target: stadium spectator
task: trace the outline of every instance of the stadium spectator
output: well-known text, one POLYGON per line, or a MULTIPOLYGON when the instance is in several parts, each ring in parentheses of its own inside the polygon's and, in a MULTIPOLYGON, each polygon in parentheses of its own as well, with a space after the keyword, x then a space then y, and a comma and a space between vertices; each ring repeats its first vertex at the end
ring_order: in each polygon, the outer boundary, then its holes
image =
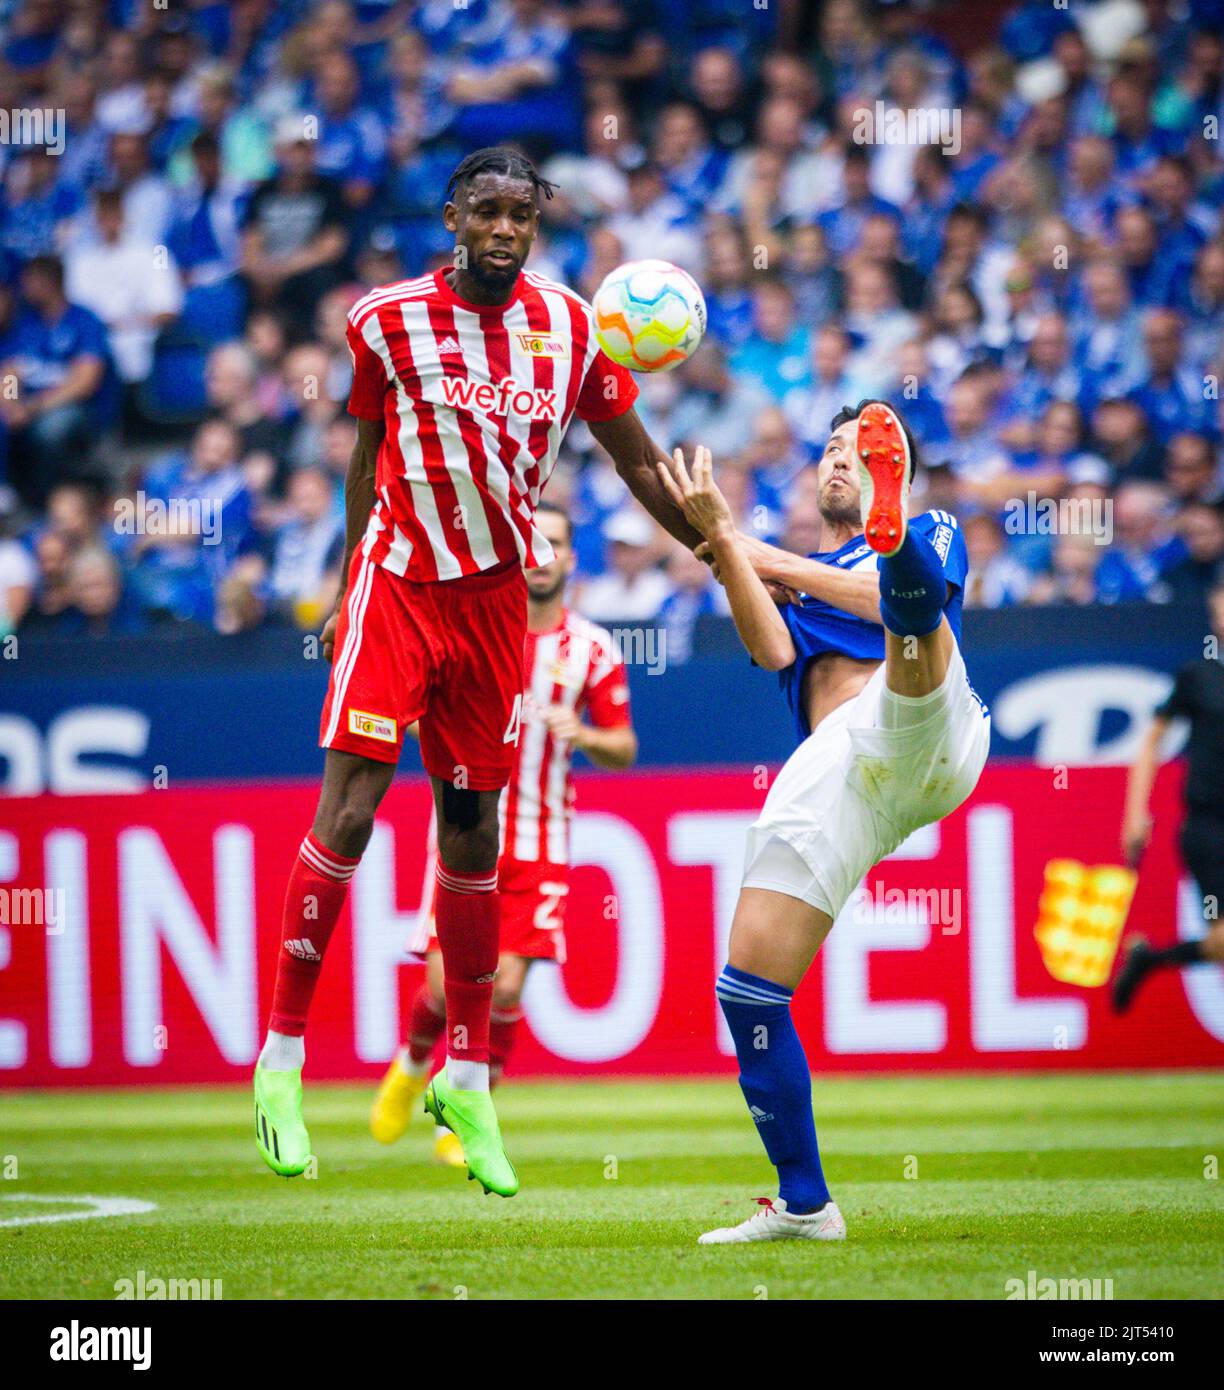
POLYGON ((95 197, 96 242, 83 242, 68 253, 65 262, 66 292, 69 300, 93 312, 107 328, 110 350, 119 379, 131 393, 147 378, 152 366, 154 343, 159 332, 174 322, 184 299, 177 269, 164 247, 156 247, 127 224, 123 200, 118 190, 102 190, 95 197))
POLYGON ((1214 445, 1206 435, 1186 431, 1177 434, 1170 440, 1165 459, 1164 478, 1174 502, 1183 506, 1196 503, 1215 504, 1219 502, 1224 491, 1214 445))
POLYGON ((1024 602, 1032 588, 1033 576, 1008 550, 1007 537, 1001 524, 995 516, 983 511, 968 514, 961 523, 969 558, 970 569, 964 595, 965 606, 996 608, 1024 602))
POLYGON ((315 628, 334 606, 344 545, 343 513, 337 508, 330 478, 323 468, 306 467, 294 472, 287 487, 289 519, 277 532, 268 569, 267 585, 271 601, 304 628, 315 628))
POLYGON ((50 629, 54 636, 98 639, 142 634, 148 628, 147 619, 125 589, 122 572, 117 557, 102 546, 88 546, 75 553, 69 565, 67 583, 68 604, 56 617, 50 629))
POLYGON ((65 178, 61 165, 48 147, 36 146, 21 158, 15 159, 6 172, 4 180, 3 230, 0 246, 14 260, 19 262, 59 253, 70 239, 74 222, 81 210, 80 189, 65 178))
MULTIPOLYGON (((147 242, 157 245, 164 244, 172 213, 173 195, 167 180, 154 170, 151 163, 148 138, 142 134, 125 130, 114 133, 111 138, 108 160, 110 175, 106 185, 118 191, 122 201, 124 224, 135 231, 147 242)), ((102 233, 93 214, 85 214, 79 234, 83 240, 100 240, 102 233)))
POLYGON ((144 607, 153 612, 208 624, 213 614, 213 592, 234 559, 251 545, 250 519, 251 499, 240 467, 238 433, 231 424, 219 418, 207 421, 195 431, 189 450, 171 455, 151 468, 128 506, 116 505, 116 532, 144 607))
POLYGON ((304 334, 309 331, 315 301, 339 281, 342 260, 349 248, 348 217, 338 185, 316 173, 312 143, 305 134, 304 116, 285 116, 277 126, 277 173, 254 191, 242 222, 241 266, 252 301, 263 307, 274 307, 304 334))
POLYGON ((706 615, 730 615, 724 589, 713 579, 709 567, 684 546, 675 546, 669 550, 666 566, 666 577, 672 587, 658 612, 658 622, 665 635, 665 657, 669 664, 680 665, 689 661, 693 653, 695 629, 699 618, 706 615))
POLYGON ((1188 428, 1206 433, 1213 431, 1212 401, 1205 381, 1190 368, 1182 365, 1183 320, 1175 310, 1153 309, 1148 312, 1143 325, 1143 344, 1146 357, 1146 373, 1129 394, 1140 407, 1158 439, 1166 444, 1175 431, 1188 428))
POLYGON ((626 258, 631 260, 657 258, 668 260, 697 275, 701 270, 701 242, 690 211, 680 196, 670 190, 662 171, 652 162, 643 162, 628 174, 626 207, 608 220, 607 228, 617 239, 626 258))
POLYGON ((26 547, 12 535, 6 533, 6 528, 0 527, 0 638, 8 637, 22 623, 30 609, 34 596, 38 573, 35 561, 26 547))
POLYGON ((112 368, 105 327, 91 311, 69 302, 64 291, 63 263, 55 257, 36 257, 27 263, 20 277, 24 308, 3 341, 0 371, 15 383, 15 391, 0 393, 0 413, 9 432, 10 468, 13 486, 28 503, 39 506, 57 481, 85 471, 97 433, 111 423, 113 412, 112 368))
POLYGON ((578 592, 576 607, 585 616, 597 622, 650 622, 656 618, 669 591, 669 580, 659 568, 655 526, 641 510, 624 509, 615 513, 603 525, 603 535, 608 544, 609 567, 607 573, 584 584, 578 592))
POLYGON ((1176 519, 1176 531, 1186 550, 1185 558, 1166 572, 1166 580, 1171 602, 1205 604, 1207 597, 1219 584, 1224 574, 1224 514, 1219 505, 1200 501, 1192 501, 1181 510, 1176 519))
POLYGON ((1167 602, 1171 593, 1165 580, 1169 573, 1186 558, 1187 550, 1183 541, 1173 533, 1169 524, 1166 493, 1158 485, 1133 481, 1119 488, 1113 506, 1114 540, 1096 572, 1097 596, 1100 602, 1113 603, 1143 599, 1160 602, 1167 602))
POLYGON ((752 330, 731 357, 732 369, 755 382, 761 389, 774 398, 782 397, 792 388, 802 384, 807 376, 808 329, 798 321, 793 293, 779 276, 760 277, 753 293, 753 315, 752 330))
POLYGON ((238 275, 241 186, 223 173, 221 147, 215 135, 200 131, 190 142, 190 173, 174 200, 167 232, 167 246, 181 274, 185 287, 182 327, 206 343, 218 342, 239 332, 244 297, 238 275))

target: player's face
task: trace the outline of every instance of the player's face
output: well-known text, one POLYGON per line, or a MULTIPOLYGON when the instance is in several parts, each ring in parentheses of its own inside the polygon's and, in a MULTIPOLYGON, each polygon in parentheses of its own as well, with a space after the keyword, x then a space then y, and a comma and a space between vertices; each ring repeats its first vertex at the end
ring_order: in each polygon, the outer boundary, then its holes
POLYGON ((456 193, 456 201, 447 203, 444 210, 444 224, 456 237, 456 247, 463 249, 467 261, 456 260, 482 287, 491 291, 509 291, 526 260, 538 230, 539 216, 534 190, 529 182, 499 174, 479 174, 456 193))
POLYGON ((565 518, 554 513, 543 512, 536 515, 536 528, 548 539, 554 551, 554 558, 548 564, 524 571, 530 600, 539 603, 547 603, 561 593, 575 569, 576 559, 565 518))
POLYGON ((858 472, 855 455, 858 427, 857 419, 842 425, 830 436, 818 467, 818 502, 821 514, 826 521, 841 523, 858 521, 860 512, 858 472))

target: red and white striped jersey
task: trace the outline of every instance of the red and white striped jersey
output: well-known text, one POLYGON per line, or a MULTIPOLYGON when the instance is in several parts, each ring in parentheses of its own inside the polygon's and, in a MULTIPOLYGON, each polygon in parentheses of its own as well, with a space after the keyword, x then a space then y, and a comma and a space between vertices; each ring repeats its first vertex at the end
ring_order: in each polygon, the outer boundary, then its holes
POLYGON ((555 738, 539 717, 539 709, 551 705, 565 705, 600 728, 620 727, 631 723, 628 687, 624 667, 610 632, 567 610, 557 628, 544 634, 528 633, 525 660, 525 692, 515 766, 500 803, 502 857, 531 862, 546 860, 560 865, 569 863, 569 827, 574 796, 571 776, 572 746, 555 738))
POLYGON ((573 414, 589 422, 613 419, 631 408, 638 391, 630 373, 604 356, 595 338, 590 307, 574 291, 528 271, 520 274, 507 304, 479 306, 459 298, 441 271, 371 291, 351 309, 346 330, 355 365, 348 410, 359 418, 385 420, 386 434, 377 459, 376 499, 363 543, 364 553, 391 572, 416 581, 446 580, 487 570, 517 559, 529 568, 551 560, 552 549, 533 525, 534 512, 573 414))

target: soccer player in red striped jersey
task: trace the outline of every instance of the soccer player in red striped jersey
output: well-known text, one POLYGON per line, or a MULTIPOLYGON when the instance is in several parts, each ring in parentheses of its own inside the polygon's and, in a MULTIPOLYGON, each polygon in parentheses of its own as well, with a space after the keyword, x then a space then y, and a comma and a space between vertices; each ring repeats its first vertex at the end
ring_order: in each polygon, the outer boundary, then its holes
POLYGON ((548 563, 551 551, 533 518, 570 419, 583 418, 637 499, 672 534, 692 548, 702 542, 664 489, 656 465, 666 457, 646 433, 632 405, 638 391, 631 376, 598 350, 589 306, 569 289, 523 269, 539 226, 539 197, 553 191, 521 153, 497 146, 470 154, 452 174, 442 220, 455 239, 454 267, 374 291, 352 308, 347 328, 355 368, 348 409, 358 419, 358 440, 346 479, 346 585, 322 638, 332 669, 321 721, 325 773, 316 815, 289 878, 269 1031, 255 1071, 256 1146, 273 1171, 288 1177, 305 1172, 311 1149, 302 1116, 301 1076, 307 1016, 325 952, 394 769, 407 726, 419 720, 422 759, 433 786, 439 845, 435 909, 447 1015, 446 1063, 425 1092, 426 1107, 462 1140, 470 1174, 487 1190, 512 1197, 519 1180, 505 1151, 489 1091, 489 1020, 499 949, 498 802, 511 771, 521 715, 527 589, 522 570, 548 563))
MULTIPOLYGON (((574 800, 571 766, 575 749, 604 769, 631 767, 637 751, 624 669, 610 633, 565 608, 565 588, 575 566, 570 517, 545 500, 537 511, 537 527, 553 547, 554 560, 527 572, 528 622, 521 731, 511 778, 501 796, 501 856, 498 869, 501 906, 500 957, 493 995, 490 1030, 490 1084, 500 1079, 522 1018, 521 997, 527 975, 536 960, 566 960, 564 931, 569 882, 569 836, 574 800)), ((371 1131, 380 1142, 391 1143, 402 1135, 432 1070, 435 1047, 445 1025, 446 1007, 442 966, 435 926, 429 868, 414 950, 427 959, 427 975, 412 1002, 405 1045, 389 1066, 371 1109, 371 1131)), ((444 1127, 437 1130, 437 1156, 444 1162, 462 1166, 465 1157, 456 1135, 444 1127)))

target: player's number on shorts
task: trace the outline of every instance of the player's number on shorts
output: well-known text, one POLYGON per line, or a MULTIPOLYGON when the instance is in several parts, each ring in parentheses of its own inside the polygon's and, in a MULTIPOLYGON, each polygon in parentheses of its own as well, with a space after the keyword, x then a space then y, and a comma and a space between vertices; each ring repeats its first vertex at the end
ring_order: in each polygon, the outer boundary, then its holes
POLYGON ((560 901, 569 893, 568 885, 563 883, 544 882, 539 885, 540 899, 535 912, 533 922, 535 929, 541 931, 559 931, 563 924, 559 916, 560 901))
POLYGON ((515 697, 508 725, 503 738, 503 743, 516 745, 519 737, 522 709, 523 693, 519 692, 515 697))

